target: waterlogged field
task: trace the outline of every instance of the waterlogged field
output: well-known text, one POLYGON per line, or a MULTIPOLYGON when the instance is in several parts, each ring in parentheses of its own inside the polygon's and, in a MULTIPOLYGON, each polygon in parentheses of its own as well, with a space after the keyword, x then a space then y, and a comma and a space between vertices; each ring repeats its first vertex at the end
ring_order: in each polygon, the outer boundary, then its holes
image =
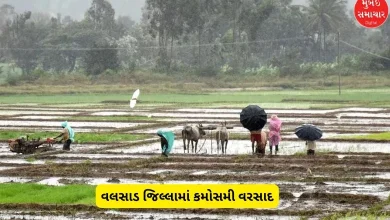
MULTIPOLYGON (((311 219, 334 218, 349 216, 387 216, 390 190, 390 149, 388 144, 390 128, 390 109, 376 106, 379 102, 386 101, 388 96, 382 96, 382 91, 375 91, 380 95, 367 106, 368 95, 361 96, 355 93, 347 94, 344 99, 338 100, 349 102, 336 107, 319 92, 310 97, 297 91, 292 98, 281 91, 277 100, 259 98, 257 92, 244 92, 228 93, 190 96, 178 95, 171 97, 146 95, 133 110, 129 109, 124 97, 100 96, 93 99, 88 95, 61 99, 61 104, 56 104, 57 97, 39 97, 38 101, 47 104, 3 104, 0 108, 0 215, 6 219, 197 219, 299 219, 306 216, 311 219), (102 183, 185 183, 189 184, 210 183, 276 183, 280 188, 280 203, 278 208, 270 210, 256 209, 146 209, 102 210, 95 207, 93 187, 102 183), (277 114, 283 122, 282 137, 278 155, 269 155, 269 147, 264 158, 253 156, 248 132, 239 124, 239 112, 252 101, 265 108, 268 115, 277 114), (63 152, 61 144, 55 144, 53 150, 32 155, 18 155, 9 151, 6 140, 28 134, 34 138, 44 138, 56 136, 60 130, 60 123, 67 119, 76 132, 76 143, 72 145, 70 152, 63 152), (214 131, 207 131, 205 137, 201 139, 195 152, 184 153, 180 129, 186 124, 216 125, 225 121, 231 127, 226 156, 217 149, 214 131), (314 123, 324 131, 324 135, 317 145, 317 156, 307 157, 304 143, 294 135, 294 128, 304 123, 314 123), (159 138, 155 134, 159 128, 171 128, 176 134, 175 144, 169 158, 161 158, 159 138), (324 99, 320 105, 316 102, 324 99), (168 103, 160 103, 161 99, 168 103)), ((8 98, 0 97, 2 103, 12 102, 8 98)), ((28 98, 21 98, 21 102, 27 102, 28 98)))

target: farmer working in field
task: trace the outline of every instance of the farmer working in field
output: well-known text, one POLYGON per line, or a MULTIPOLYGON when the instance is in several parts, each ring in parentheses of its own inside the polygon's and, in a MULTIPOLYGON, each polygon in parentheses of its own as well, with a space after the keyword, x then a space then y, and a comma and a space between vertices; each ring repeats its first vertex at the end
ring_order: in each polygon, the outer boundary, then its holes
POLYGON ((265 152, 265 148, 267 143, 267 135, 265 131, 260 130, 258 131, 251 131, 252 152, 254 154, 256 153, 264 156, 265 152), (255 147, 255 141, 256 143, 256 150, 255 147))
POLYGON ((172 131, 166 130, 168 131, 159 130, 158 129, 157 134, 161 139, 161 145, 162 155, 166 157, 168 157, 168 155, 170 152, 173 146, 174 140, 174 134, 172 131))
POLYGON ((63 129, 63 130, 61 134, 53 139, 56 139, 62 136, 63 136, 62 141, 64 142, 63 149, 64 150, 70 151, 70 146, 74 141, 74 132, 72 128, 69 125, 67 121, 64 122, 63 121, 61 125, 63 129))
POLYGON ((308 149, 307 151, 307 155, 315 155, 315 151, 316 145, 315 141, 306 141, 306 145, 308 149))
POLYGON ((269 143, 270 151, 271 156, 272 154, 272 147, 275 146, 275 155, 277 154, 278 150, 279 143, 281 139, 280 132, 282 123, 277 116, 278 115, 273 115, 272 114, 271 119, 269 126, 269 139, 270 145, 269 143))

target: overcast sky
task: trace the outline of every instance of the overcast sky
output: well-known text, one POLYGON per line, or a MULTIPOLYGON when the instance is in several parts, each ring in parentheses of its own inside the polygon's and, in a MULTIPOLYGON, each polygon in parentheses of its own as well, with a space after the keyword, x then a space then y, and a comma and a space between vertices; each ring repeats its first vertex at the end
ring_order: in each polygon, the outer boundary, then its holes
MULTIPOLYGON (((58 13, 61 13, 63 17, 69 15, 75 19, 79 20, 83 18, 85 13, 91 4, 92 0, 0 0, 0 5, 9 4, 14 6, 17 12, 21 12, 29 10, 49 13, 55 15, 58 13)), ((144 6, 145 0, 108 0, 112 5, 116 12, 116 16, 121 15, 129 15, 132 19, 137 21, 140 20, 142 14, 141 9, 144 6)))
MULTIPOLYGON (((89 7, 92 0, 0 0, 0 5, 5 4, 10 4, 14 6, 17 12, 22 12, 27 10, 43 12, 49 13, 55 16, 57 13, 61 13, 63 17, 69 15, 75 19, 79 20, 83 18, 85 12, 89 7)), ((145 4, 145 0, 108 0, 112 5, 116 12, 116 16, 121 15, 126 15, 130 16, 133 20, 138 21, 140 20, 142 14, 141 9, 145 4)), ((357 0, 348 0, 348 8, 352 10, 357 0)), ((293 0, 293 4, 304 4, 307 0, 293 0)))

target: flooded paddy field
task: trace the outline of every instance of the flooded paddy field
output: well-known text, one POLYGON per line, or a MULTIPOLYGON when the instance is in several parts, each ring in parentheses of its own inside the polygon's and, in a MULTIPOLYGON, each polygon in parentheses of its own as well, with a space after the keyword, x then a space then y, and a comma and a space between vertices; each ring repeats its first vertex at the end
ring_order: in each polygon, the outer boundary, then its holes
MULTIPOLYGON (((209 155, 200 157, 181 154, 162 159, 158 157, 121 160, 123 162, 118 164, 119 154, 114 163, 109 160, 103 160, 99 163, 68 163, 64 161, 66 165, 58 163, 14 167, 7 170, 0 170, 0 182, 25 182, 59 186, 71 184, 84 184, 95 185, 109 183, 135 184, 152 183, 163 183, 167 184, 178 183, 194 184, 205 183, 217 184, 222 183, 274 183, 279 185, 281 200, 277 209, 266 212, 270 216, 278 216, 282 210, 284 215, 297 218, 304 214, 306 209, 312 209, 312 214, 320 216, 326 213, 343 210, 366 209, 373 203, 384 201, 390 193, 390 180, 372 176, 374 173, 378 175, 390 172, 389 166, 390 160, 384 157, 376 158, 365 157, 364 160, 345 157, 341 159, 336 156, 330 156, 322 155, 315 158, 308 158, 300 156, 280 156, 259 158, 255 156, 215 156, 209 155), (307 173, 307 168, 311 168, 311 174, 307 173)), ((229 214, 228 218, 245 213, 231 213, 225 210, 209 210, 215 215, 224 215, 229 214)), ((187 213, 183 210, 171 210, 170 214, 182 215, 187 213)), ((156 215, 166 214, 167 210, 149 210, 156 215)), ((265 212, 259 210, 250 210, 251 215, 260 215, 265 212)), ((126 210, 123 214, 131 215, 137 210, 126 210)), ((66 159, 70 161, 75 159, 66 159)))
POLYGON ((153 140, 125 143, 119 140, 96 144, 71 144, 71 151, 63 151, 61 143, 54 145, 54 150, 40 154, 23 155, 10 152, 6 142, 0 143, 0 183, 18 182, 23 183, 34 183, 58 186, 74 184, 82 184, 95 185, 107 183, 125 184, 160 183, 170 184, 177 183, 195 184, 206 183, 273 183, 279 186, 281 200, 277 209, 267 210, 230 210, 220 209, 200 210, 170 209, 103 211, 91 206, 79 206, 75 207, 58 205, 52 211, 40 212, 48 209, 49 205, 38 205, 28 204, 20 206, 5 204, 0 204, 0 215, 7 219, 170 219, 297 219, 303 217, 317 219, 338 211, 364 210, 387 199, 390 194, 390 146, 386 140, 375 142, 355 139, 343 140, 345 136, 356 136, 390 131, 390 111, 382 108, 347 108, 323 110, 293 109, 267 109, 268 117, 276 113, 283 122, 282 138, 277 155, 269 155, 269 146, 266 147, 266 154, 263 158, 253 155, 248 131, 240 126, 239 118, 240 108, 196 108, 190 109, 155 106, 151 105, 134 110, 113 107, 108 105, 97 105, 86 107, 76 106, 72 109, 67 106, 26 106, 1 106, 0 111, 0 131, 44 131, 61 132, 60 122, 69 117, 88 117, 88 121, 67 120, 77 133, 86 132, 94 132, 98 134, 117 133, 128 135, 145 134, 154 135, 159 128, 169 128, 175 132, 175 144, 168 159, 161 157, 161 146, 157 136, 153 140), (223 121, 232 126, 226 155, 221 155, 215 140, 215 131, 206 131, 206 136, 198 141, 197 152, 184 152, 181 130, 185 124, 216 125, 223 121), (294 129, 303 123, 314 123, 324 131, 323 139, 317 141, 317 154, 313 157, 306 156, 305 143, 294 135, 294 129), (149 118, 144 122, 134 121, 137 116, 149 118), (109 117, 130 117, 119 120, 113 120, 109 117), (76 210, 75 214, 69 215, 69 209, 76 210), (104 117, 107 121, 93 120, 104 117))

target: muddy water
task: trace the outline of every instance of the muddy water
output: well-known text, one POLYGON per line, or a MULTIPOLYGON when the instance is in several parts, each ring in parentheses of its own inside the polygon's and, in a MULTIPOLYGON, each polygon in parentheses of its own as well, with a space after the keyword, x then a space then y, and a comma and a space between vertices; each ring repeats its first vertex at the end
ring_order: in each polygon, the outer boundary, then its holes
MULTIPOLYGON (((346 126, 342 125, 336 126, 330 125, 332 126, 326 125, 322 125, 321 128, 322 131, 332 131, 336 130, 340 131, 357 132, 355 133, 368 132, 377 132, 390 131, 390 126, 386 127, 387 126, 379 127, 380 126, 373 127, 369 125, 363 126, 346 126)), ((293 130, 297 127, 295 126, 285 126, 284 125, 283 130, 293 130)))
MULTIPOLYGON (((67 154, 63 154, 55 155, 59 158, 71 158, 96 159, 119 159, 117 158, 124 159, 145 158, 150 158, 153 156, 151 155, 125 155, 107 154, 73 154, 69 153, 67 154)), ((115 162, 115 160, 112 160, 112 162, 115 162)), ((116 151, 112 150, 113 151, 115 152, 116 151)), ((112 152, 110 151, 109 151, 107 152, 112 152)), ((122 161, 121 161, 119 162, 124 162, 122 161)))
MULTIPOLYGON (((359 119, 342 119, 344 118, 339 119, 335 118, 336 119, 322 118, 318 117, 320 118, 282 118, 283 122, 296 123, 302 124, 307 123, 316 124, 320 124, 324 123, 325 125, 329 125, 356 124, 364 124, 368 125, 373 124, 378 124, 383 125, 390 126, 390 119, 385 119, 381 118, 375 119, 363 119, 365 118, 359 119)), ((268 124, 269 122, 271 120, 268 120, 268 124)))
POLYGON ((39 212, 35 212, 36 215, 27 214, 23 214, 21 211, 20 214, 16 214, 19 213, 14 211, 10 212, 2 212, 4 211, 0 212, 1 216, 2 219, 9 220, 15 219, 32 220, 63 220, 67 219, 72 220, 88 220, 101 219, 103 218, 99 218, 83 217, 83 214, 80 214, 76 213, 75 216, 54 215, 47 215, 47 212, 44 216, 40 216, 39 212))
POLYGON ((67 112, 61 111, 63 112, 57 111, 10 111, 6 110, 8 111, 0 111, 0 116, 8 116, 24 114, 31 115, 75 115, 80 113, 78 112, 70 112, 72 111, 67 112))
MULTIPOLYGON (((317 141, 317 152, 375 152, 390 153, 390 149, 386 143, 349 143, 347 142, 343 143, 333 142, 317 141)), ((296 153, 302 153, 306 152, 305 143, 302 141, 282 141, 279 146, 279 150, 278 154, 283 155, 292 155, 296 153)), ((252 154, 252 149, 251 142, 243 140, 230 140, 228 143, 227 154, 233 155, 242 154, 252 154)), ((158 142, 150 144, 144 145, 136 147, 107 150, 107 152, 139 153, 161 153, 161 144, 158 142)), ((217 154, 216 143, 215 139, 211 143, 209 139, 205 141, 201 139, 198 143, 198 148, 199 154, 217 154)), ((182 140, 177 140, 174 144, 171 154, 179 153, 183 153, 183 144, 182 140)), ((269 146, 267 146, 266 151, 268 154, 269 150, 269 146)))
MULTIPOLYGON (((39 132, 46 131, 59 132, 58 127, 33 127, 29 126, 28 129, 30 131, 34 131, 39 132)), ((89 132, 110 131, 114 129, 115 128, 98 128, 94 129, 86 128, 77 128, 77 132, 89 132)), ((0 130, 25 130, 26 127, 25 126, 21 126, 17 127, 16 126, 6 127, 1 127, 0 125, 0 130)))
MULTIPOLYGON (((102 127, 123 128, 134 127, 140 125, 145 125, 150 123, 123 123, 103 122, 71 122, 71 126, 76 128, 81 127, 95 127, 97 128, 102 127)), ((0 120, 0 126, 35 126, 56 127, 60 127, 60 122, 44 121, 14 121, 0 120)))
POLYGON ((10 151, 8 152, 9 151, 0 153, 1 158, 2 157, 7 156, 13 156, 16 154, 10 151))
MULTIPOLYGON (((266 113, 269 114, 276 114, 280 113, 289 114, 324 114, 338 112, 373 112, 386 110, 383 108, 340 108, 342 109, 326 110, 307 110, 301 109, 303 110, 294 109, 290 110, 282 109, 266 109, 266 113)), ((242 109, 222 109, 214 108, 216 109, 198 108, 193 108, 189 109, 185 108, 184 108, 176 110, 178 112, 189 112, 200 113, 198 112, 207 113, 234 113, 238 114, 241 113, 242 109)))
POLYGON ((337 114, 336 116, 341 118, 346 117, 360 117, 362 118, 367 117, 384 118, 390 118, 390 113, 339 113, 341 114, 337 114))
POLYGON ((93 113, 90 115, 97 116, 112 116, 116 115, 114 116, 127 115, 131 115, 131 113, 129 112, 96 112, 98 113, 93 113))
MULTIPOLYGON (((112 143, 111 145, 109 144, 72 144, 71 147, 71 151, 69 152, 83 152, 93 150, 99 150, 109 146, 112 146, 112 143)), ((55 148, 59 150, 62 150, 62 145, 58 144, 54 146, 56 147, 55 148)))
MULTIPOLYGON (((387 126, 379 127, 372 127, 368 125, 366 126, 347 126, 341 125, 337 126, 331 125, 323 125, 319 127, 324 133, 324 137, 332 137, 340 134, 333 131, 340 132, 347 132, 347 135, 351 135, 351 133, 356 133, 357 135, 361 135, 365 133, 379 132, 383 132, 390 131, 390 126, 386 127, 387 126)), ((189 120, 173 119, 163 119, 160 121, 173 121, 182 122, 182 125, 174 126, 168 128, 176 133, 174 134, 180 135, 183 127, 188 122, 186 121, 191 121, 190 125, 191 124, 196 124, 195 121, 204 121, 204 119, 193 119, 189 120)), ((227 123, 232 122, 230 126, 235 126, 231 129, 227 129, 230 133, 245 134, 249 135, 249 131, 240 124, 236 124, 237 120, 226 120, 227 123)), ((298 126, 286 125, 282 127, 282 131, 286 137, 292 137, 296 138, 295 134, 293 134, 294 129, 298 126)), ((131 131, 131 133, 140 133, 155 134, 156 129, 141 129, 143 130, 131 131)), ((222 120, 216 120, 210 119, 212 120, 207 120, 208 124, 213 125, 218 125, 222 120)), ((215 130, 212 129, 213 137, 215 137, 215 130)), ((263 130, 268 131, 267 125, 263 130)), ((210 131, 206 131, 207 135, 210 135, 210 131)), ((207 126, 207 123, 202 125, 207 126)))
MULTIPOLYGON (((282 120, 284 122, 301 124, 308 123, 317 124, 321 124, 325 123, 325 125, 348 124, 368 124, 366 125, 374 124, 378 124, 390 126, 390 118, 382 118, 378 117, 377 119, 362 118, 350 119, 351 118, 346 119, 342 118, 338 119, 337 117, 333 118, 320 118, 322 117, 314 118, 305 118, 283 117, 282 120)), ((185 118, 188 120, 192 120, 192 118, 207 120, 212 119, 215 121, 228 119, 233 120, 239 121, 241 115, 237 114, 210 114, 206 113, 202 114, 178 113, 131 113, 131 115, 138 116, 158 117, 181 118, 185 118)), ((268 119, 269 124, 270 119, 268 119)))
POLYGON ((27 178, 13 177, 0 177, 0 183, 10 183, 8 182, 24 183, 29 182, 35 180, 31 178, 27 178))
POLYGON ((240 120, 234 119, 214 119, 212 118, 204 119, 190 118, 192 119, 180 118, 170 118, 168 119, 156 119, 159 121, 179 122, 187 123, 190 122, 201 122, 207 120, 208 123, 218 124, 225 121, 229 123, 230 122, 236 122, 240 120))
MULTIPOLYGON (((265 110, 267 114, 273 114, 284 113, 289 114, 287 113, 294 114, 324 114, 329 113, 335 111, 333 110, 295 110, 275 109, 271 109, 267 110, 268 109, 265 110)), ((240 114, 242 110, 243 109, 209 109, 195 108, 189 109, 183 108, 185 109, 179 109, 175 111, 180 112, 184 112, 203 113, 231 113, 240 114)))
MULTIPOLYGON (((245 182, 249 184, 253 183, 260 184, 262 183, 267 184, 276 184, 280 187, 281 191, 290 192, 296 197, 296 201, 304 193, 314 193, 318 191, 329 193, 363 195, 369 195, 376 196, 385 201, 390 193, 388 187, 383 184, 368 184, 357 182, 348 182, 344 183, 334 182, 324 182, 323 185, 316 185, 313 183, 293 182, 273 181, 275 182, 265 181, 260 182, 245 182)), ((23 183, 28 182, 35 182, 48 185, 62 185, 62 182, 82 182, 89 185, 110 184, 116 184, 108 182, 109 178, 88 178, 76 177, 72 178, 52 177, 44 179, 34 180, 33 178, 11 177, 0 177, 0 183, 13 182, 19 182, 23 183)), ((222 183, 239 184, 243 182, 231 181, 163 181, 164 184, 215 184, 222 183)), ((120 184, 138 184, 157 183, 161 183, 161 181, 148 180, 142 179, 128 179, 120 178, 120 184)))
MULTIPOLYGON (((184 125, 186 124, 185 121, 180 121, 184 124, 166 128, 172 131, 177 135, 181 135, 181 131, 182 131, 184 125)), ((151 129, 147 129, 135 131, 131 131, 130 133, 142 133, 155 134, 158 128, 155 128, 151 129)), ((229 129, 230 132, 237 131, 241 131, 243 134, 244 132, 249 133, 247 132, 249 131, 242 127, 234 127, 233 129, 229 129)), ((208 120, 208 123, 215 125, 217 125, 222 121, 214 121, 217 123, 213 124, 212 121, 208 120)), ((208 135, 210 135, 211 130, 206 131, 207 136, 208 135)), ((191 125, 196 125, 196 123, 191 123, 191 125)), ((208 124, 203 124, 203 126, 208 126, 208 124)), ((215 131, 212 131, 214 136, 215 131)), ((166 121, 170 121, 172 120, 168 120, 166 121)), ((240 132, 236 132, 234 133, 238 133, 240 132)), ((191 121, 193 121, 192 119, 191 121)))
POLYGON ((5 167, 1 167, 0 165, 0 171, 4 170, 13 169, 17 167, 7 167, 9 166, 5 167))
POLYGON ((98 116, 120 116, 122 115, 127 116, 125 115, 129 116, 134 115, 134 112, 141 112, 138 114, 148 114, 143 110, 131 110, 131 112, 118 112, 114 111, 110 112, 96 112, 89 115, 98 116))
POLYGON ((135 219, 142 220, 151 219, 155 220, 178 219, 222 219, 231 220, 235 219, 246 220, 272 219, 287 220, 296 220, 300 219, 299 217, 281 216, 253 216, 231 215, 220 215, 198 214, 186 214, 174 213, 166 214, 168 213, 146 212, 131 212, 109 211, 104 212, 107 216, 103 218, 98 216, 94 217, 88 217, 81 213, 77 213, 73 216, 56 215, 52 215, 38 216, 41 214, 39 212, 35 213, 37 215, 24 214, 20 211, 14 211, 10 212, 4 211, 0 212, 2 219, 11 219, 40 220, 62 220, 66 219, 77 220, 91 220, 110 219, 110 215, 114 219, 118 219, 119 216, 122 219, 135 219))
POLYGON ((20 117, 15 117, 13 118, 22 119, 42 119, 40 120, 49 119, 53 119, 62 118, 62 116, 18 116, 20 117))
POLYGON ((390 173, 388 172, 382 172, 384 173, 379 173, 371 175, 364 175, 365 178, 375 178, 386 179, 390 179, 390 173))
POLYGON ((174 213, 170 214, 160 213, 149 212, 141 213, 130 213, 114 211, 108 211, 105 213, 110 214, 114 214, 125 218, 140 219, 157 219, 161 220, 170 219, 210 219, 233 220, 237 219, 244 220, 253 220, 268 219, 291 220, 300 219, 299 217, 283 216, 268 216, 258 215, 254 216, 248 215, 250 216, 236 215, 217 215, 195 214, 184 214, 174 213))
MULTIPOLYGON (((107 163, 126 163, 122 160, 112 160, 111 158, 107 158, 107 160, 96 160, 92 159, 89 157, 82 157, 82 156, 77 159, 66 159, 66 157, 58 157, 58 159, 42 160, 34 160, 30 162, 25 159, 16 158, 4 159, 0 159, 0 163, 5 164, 15 164, 22 165, 20 164, 27 165, 40 165, 50 163, 72 164, 79 163, 85 163, 88 159, 88 163, 104 164, 107 163)), ((135 158, 148 158, 148 156, 144 155, 146 156, 140 156, 135 158)), ((74 157, 76 158, 77 158, 77 157, 76 153, 74 157)))
MULTIPOLYGON (((156 134, 157 130, 161 128, 152 128, 150 129, 146 129, 135 131, 131 131, 126 133, 141 133, 156 134)), ((163 129, 167 129, 172 131, 177 135, 181 134, 181 130, 183 129, 183 126, 174 126, 172 127, 168 127, 163 129)))
POLYGON ((46 179, 45 179, 36 183, 46 185, 59 186, 63 186, 64 184, 58 182, 58 180, 62 179, 58 177, 54 177, 46 179))
MULTIPOLYGON (((109 146, 113 146, 109 144, 73 144, 72 143, 70 152, 80 152, 92 150, 97 150, 102 149, 109 146)), ((10 152, 8 144, 2 143, 0 143, 0 155, 17 155, 16 153, 10 152)), ((62 144, 54 144, 53 146, 54 150, 62 150, 62 144)), ((41 145, 44 146, 46 145, 41 145)))
POLYGON ((360 108, 354 107, 352 108, 343 108, 339 109, 339 111, 348 112, 373 112, 387 110, 384 108, 360 108))
MULTIPOLYGON (((340 134, 332 132, 324 132, 322 136, 323 139, 328 138, 335 137, 346 136, 350 136, 354 134, 351 134, 340 134)), ((296 138, 298 139, 296 135, 295 136, 294 132, 286 132, 283 136, 282 134, 282 138, 296 138)), ((365 135, 369 133, 358 133, 360 134, 355 134, 356 135, 365 135)))
POLYGON ((376 196, 383 200, 387 199, 390 193, 389 188, 382 184, 371 184, 349 183, 327 182, 325 182, 326 186, 320 186, 317 188, 325 190, 326 193, 344 193, 358 195, 371 195, 376 196))
POLYGON ((45 161, 41 160, 38 160, 28 161, 25 159, 12 158, 6 159, 1 158, 0 161, 0 163, 5 164, 18 164, 35 165, 40 165, 45 164, 45 161))

